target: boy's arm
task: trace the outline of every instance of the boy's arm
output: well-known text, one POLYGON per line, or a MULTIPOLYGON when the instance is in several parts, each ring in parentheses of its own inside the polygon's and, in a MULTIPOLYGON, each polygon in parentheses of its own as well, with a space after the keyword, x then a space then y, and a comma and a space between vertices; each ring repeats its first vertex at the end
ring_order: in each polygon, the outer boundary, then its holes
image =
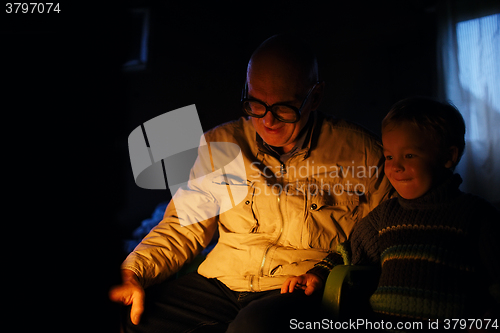
MULTIPOLYGON (((349 262, 345 262, 343 257, 340 253, 336 252, 331 252, 321 261, 317 263, 314 267, 307 272, 307 274, 314 274, 320 278, 324 285, 331 271, 334 267, 338 265, 342 265, 349 262)), ((345 244, 343 243, 339 245, 338 249, 345 244)))

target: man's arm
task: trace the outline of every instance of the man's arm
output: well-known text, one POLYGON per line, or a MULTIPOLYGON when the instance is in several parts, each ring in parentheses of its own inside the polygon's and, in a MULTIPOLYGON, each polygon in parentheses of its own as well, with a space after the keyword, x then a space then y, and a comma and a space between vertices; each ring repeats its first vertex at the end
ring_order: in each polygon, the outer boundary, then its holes
POLYGON ((186 261, 190 260, 202 249, 207 246, 212 238, 217 226, 216 217, 188 226, 181 226, 172 200, 166 210, 164 219, 150 232, 127 258, 122 265, 122 284, 111 289, 109 294, 110 300, 126 305, 131 305, 130 317, 133 324, 137 325, 144 310, 145 287, 155 282, 159 282, 178 271, 186 261))
POLYGON ((196 163, 201 163, 198 159, 191 171, 190 181, 187 187, 179 189, 167 207, 163 219, 141 242, 125 260, 122 265, 122 284, 111 289, 109 294, 110 300, 127 305, 131 305, 130 315, 132 323, 137 325, 144 310, 145 287, 156 282, 160 282, 179 270, 185 262, 190 260, 209 244, 217 227, 217 218, 216 214, 207 215, 212 217, 202 220, 208 210, 218 211, 218 204, 209 192, 202 190, 202 181, 196 181, 196 163), (186 218, 193 219, 200 222, 190 224, 186 222, 186 218), (175 206, 176 202, 181 207, 178 211, 175 206), (182 216, 187 217, 182 221, 182 216))
MULTIPOLYGON (((144 288, 150 285, 161 282, 177 272, 185 263, 191 260, 209 244, 216 230, 218 218, 217 216, 184 226, 181 223, 176 207, 177 200, 172 200, 167 207, 164 218, 141 242, 126 258, 121 267, 126 270, 134 272, 139 281, 144 288)), ((205 211, 206 206, 216 206, 212 199, 202 192, 193 190, 185 190, 180 199, 186 202, 185 209, 191 207, 190 211, 182 213, 191 216, 204 215, 196 210, 205 211)))
POLYGON ((163 220, 149 233, 125 260, 122 265, 122 269, 133 271, 141 283, 143 287, 160 282, 174 274, 187 262, 191 260, 209 244, 216 230, 220 205, 217 193, 212 179, 222 171, 215 169, 213 164, 219 157, 213 154, 202 136, 198 150, 198 156, 190 172, 189 181, 178 189, 166 209, 163 220))

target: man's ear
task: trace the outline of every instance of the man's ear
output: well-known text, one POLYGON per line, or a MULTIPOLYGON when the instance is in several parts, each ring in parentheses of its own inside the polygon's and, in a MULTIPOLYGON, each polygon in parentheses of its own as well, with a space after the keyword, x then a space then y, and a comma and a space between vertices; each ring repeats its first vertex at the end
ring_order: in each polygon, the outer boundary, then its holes
POLYGON ((458 147, 454 146, 451 146, 448 150, 447 155, 445 159, 445 168, 449 168, 448 169, 453 167, 457 165, 456 164, 458 159, 458 147))
POLYGON ((320 81, 316 86, 310 97, 311 101, 311 110, 313 111, 318 109, 324 95, 324 91, 325 83, 324 81, 320 81))

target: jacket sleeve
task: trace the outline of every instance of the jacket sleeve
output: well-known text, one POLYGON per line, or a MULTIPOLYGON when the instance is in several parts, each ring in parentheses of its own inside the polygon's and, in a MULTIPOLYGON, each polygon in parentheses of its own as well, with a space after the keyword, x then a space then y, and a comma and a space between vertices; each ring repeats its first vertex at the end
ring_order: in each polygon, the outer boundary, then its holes
POLYGON ((136 274, 144 287, 160 282, 174 274, 187 262, 191 260, 209 244, 216 230, 217 226, 219 207, 217 196, 212 193, 212 180, 207 175, 212 169, 209 155, 200 153, 191 171, 187 186, 180 187, 175 194, 166 209, 163 220, 155 227, 127 257, 120 268, 131 270, 136 274))

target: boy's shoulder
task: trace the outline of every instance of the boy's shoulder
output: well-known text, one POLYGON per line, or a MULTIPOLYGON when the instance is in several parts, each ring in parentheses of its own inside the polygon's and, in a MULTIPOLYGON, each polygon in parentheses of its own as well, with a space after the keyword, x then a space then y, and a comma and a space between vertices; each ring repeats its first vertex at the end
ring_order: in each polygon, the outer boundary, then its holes
POLYGON ((499 219, 500 224, 500 211, 488 201, 482 197, 471 193, 462 192, 460 204, 468 207, 472 212, 478 216, 494 218, 499 219))

